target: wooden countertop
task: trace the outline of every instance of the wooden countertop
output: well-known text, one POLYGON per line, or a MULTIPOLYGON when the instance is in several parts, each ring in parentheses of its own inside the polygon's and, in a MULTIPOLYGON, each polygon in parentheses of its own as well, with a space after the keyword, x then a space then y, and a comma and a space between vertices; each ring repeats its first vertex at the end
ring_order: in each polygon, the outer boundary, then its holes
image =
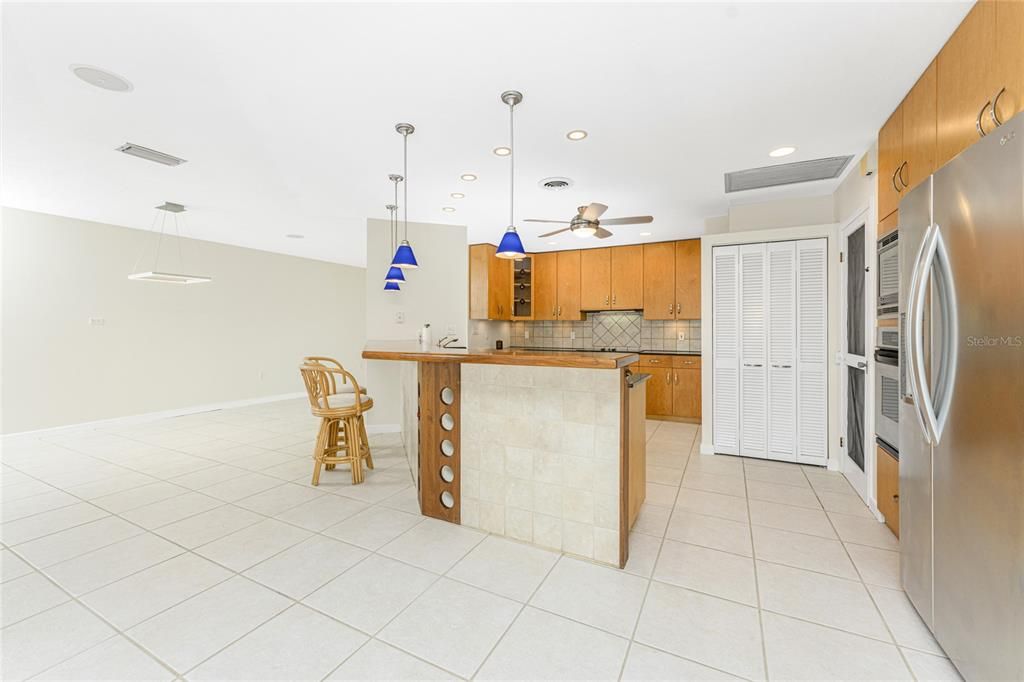
POLYGON ((485 364, 603 369, 618 369, 638 362, 640 356, 635 353, 609 352, 581 352, 557 350, 489 349, 442 349, 435 346, 424 352, 416 341, 379 341, 368 343, 362 354, 363 359, 429 362, 455 362, 485 364))

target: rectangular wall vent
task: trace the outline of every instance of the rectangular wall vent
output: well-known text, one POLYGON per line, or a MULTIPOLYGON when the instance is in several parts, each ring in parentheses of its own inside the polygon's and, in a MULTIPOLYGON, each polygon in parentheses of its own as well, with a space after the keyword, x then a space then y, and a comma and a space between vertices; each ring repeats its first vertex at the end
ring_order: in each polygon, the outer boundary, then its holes
POLYGON ((812 181, 838 178, 851 160, 853 156, 839 156, 742 170, 726 173, 724 177, 726 193, 794 184, 812 181))
POLYGON ((187 162, 184 159, 139 145, 129 142, 117 148, 117 151, 133 156, 165 165, 170 166, 177 166, 187 162))

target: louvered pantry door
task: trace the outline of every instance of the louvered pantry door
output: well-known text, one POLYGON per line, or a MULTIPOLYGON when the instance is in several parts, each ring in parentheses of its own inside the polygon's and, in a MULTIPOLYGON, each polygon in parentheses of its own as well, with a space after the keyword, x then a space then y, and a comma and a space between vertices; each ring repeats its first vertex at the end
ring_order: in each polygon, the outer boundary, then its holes
POLYGON ((767 376, 768 384, 767 457, 774 460, 796 461, 797 416, 796 387, 796 242, 767 243, 768 286, 767 291, 767 376))
POLYGON ((798 428, 797 461, 804 464, 827 465, 827 239, 821 239, 796 241, 797 263, 796 283, 797 303, 797 422, 798 428))
POLYGON ((712 441, 715 453, 739 454, 739 319, 738 315, 739 295, 739 246, 721 246, 712 248, 713 272, 713 296, 712 319, 713 346, 712 357, 713 364, 712 407, 712 441))
POLYGON ((740 246, 740 415, 740 454, 749 457, 765 458, 767 454, 767 400, 766 341, 766 243, 744 245, 740 246))

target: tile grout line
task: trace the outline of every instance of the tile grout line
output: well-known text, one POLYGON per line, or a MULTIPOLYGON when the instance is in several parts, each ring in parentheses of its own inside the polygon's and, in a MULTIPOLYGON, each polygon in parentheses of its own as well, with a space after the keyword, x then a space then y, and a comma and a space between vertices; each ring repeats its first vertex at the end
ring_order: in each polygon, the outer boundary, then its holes
POLYGON ((747 464, 743 463, 743 471, 744 489, 748 494, 746 502, 749 535, 751 546, 751 559, 753 572, 759 629, 760 630, 761 648, 764 678, 770 681, 767 647, 764 623, 764 613, 760 587, 759 574, 757 566, 757 552, 753 534, 754 525, 750 508, 750 502, 746 469, 747 464))

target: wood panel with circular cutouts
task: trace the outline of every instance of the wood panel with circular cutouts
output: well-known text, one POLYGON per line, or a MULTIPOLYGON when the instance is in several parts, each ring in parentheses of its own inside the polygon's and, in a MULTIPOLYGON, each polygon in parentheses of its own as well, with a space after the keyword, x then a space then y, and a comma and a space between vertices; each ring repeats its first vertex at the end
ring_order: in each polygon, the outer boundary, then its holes
POLYGON ((459 362, 419 362, 418 367, 419 379, 419 498, 421 511, 424 515, 456 523, 461 523, 460 496, 461 415, 460 411, 461 395, 460 384, 461 366, 459 362))

